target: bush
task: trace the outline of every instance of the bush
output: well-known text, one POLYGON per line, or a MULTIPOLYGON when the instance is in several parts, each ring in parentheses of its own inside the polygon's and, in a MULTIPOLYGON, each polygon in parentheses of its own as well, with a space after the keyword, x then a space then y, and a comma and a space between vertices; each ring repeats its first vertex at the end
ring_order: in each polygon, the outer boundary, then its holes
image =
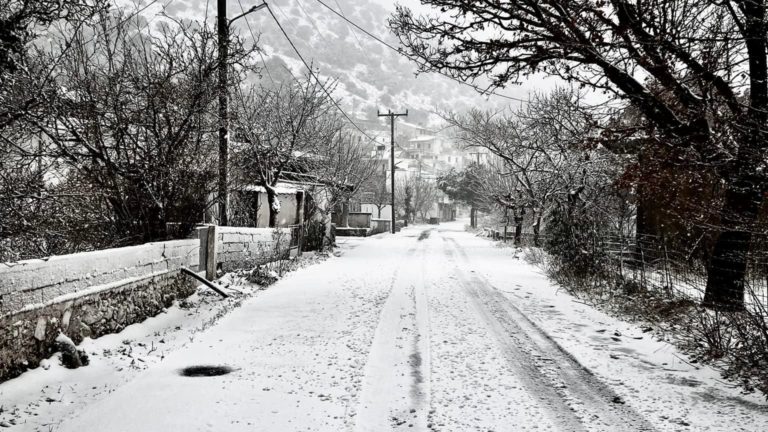
POLYGON ((588 281, 606 273, 609 263, 609 257, 603 240, 607 234, 605 221, 598 220, 592 215, 577 211, 570 212, 562 208, 556 208, 551 214, 547 226, 547 235, 543 243, 544 250, 550 254, 553 275, 557 279, 566 278, 564 279, 588 281))
POLYGON ((304 232, 302 249, 305 251, 320 251, 324 250, 326 242, 326 224, 320 220, 311 220, 304 223, 304 232))

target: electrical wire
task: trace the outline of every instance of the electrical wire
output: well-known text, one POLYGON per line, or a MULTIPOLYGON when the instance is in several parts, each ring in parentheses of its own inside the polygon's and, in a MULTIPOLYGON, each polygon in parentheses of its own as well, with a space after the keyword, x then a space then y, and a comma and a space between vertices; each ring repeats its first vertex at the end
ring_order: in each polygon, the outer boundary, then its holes
MULTIPOLYGON (((342 13, 334 9, 321 0, 315 0, 320 4, 333 13, 371 38, 397 53, 407 59, 421 66, 421 63, 394 46, 375 35, 349 19, 342 13)), ((436 70, 434 72, 439 74, 460 84, 468 86, 482 94, 487 95, 492 95, 511 100, 528 103, 528 100, 505 95, 488 90, 467 82, 458 79, 442 71, 436 70)))
MULTIPOLYGON (((252 29, 247 15, 242 4, 241 0, 237 0, 242 13, 251 36, 255 44, 257 39, 252 29)), ((257 52, 261 60, 264 67, 265 72, 266 72, 269 79, 274 86, 275 82, 268 68, 264 57, 260 48, 257 52)))
POLYGON ((307 19, 320 37, 325 43, 329 43, 328 42, 320 29, 314 20, 304 7, 302 2, 300 1, 302 0, 296 0, 297 4, 306 17, 307 19))
POLYGON ((346 119, 351 125, 372 142, 377 141, 367 133, 354 122, 350 117, 341 107, 333 97, 308 63, 303 57, 292 40, 287 33, 269 5, 267 5, 267 9, 278 27, 292 48, 301 61, 308 70, 310 75, 317 81, 321 88, 336 108, 346 119))
MULTIPOLYGON (((361 51, 363 50, 362 43, 362 42, 355 31, 353 29, 349 23, 347 23, 348 28, 350 29, 353 36, 356 40, 357 44, 361 51)), ((336 5, 339 11, 342 15, 344 15, 343 10, 341 6, 338 2, 337 0, 333 0, 336 5)))
MULTIPOLYGON (((148 4, 136 10, 126 17, 125 17, 109 28, 102 33, 107 34, 129 21, 159 1, 160 0, 151 0, 148 4)), ((64 48, 61 52, 57 53, 57 57, 53 62, 43 82, 47 83, 52 76, 55 69, 66 53, 71 49, 74 44, 74 38, 65 44, 64 48)), ((98 33, 94 33, 89 39, 82 41, 82 44, 87 44, 93 41, 98 37, 98 33)), ((170 0, 163 5, 163 10, 174 1, 175 0, 170 0)), ((149 25, 150 20, 146 25, 149 25)))

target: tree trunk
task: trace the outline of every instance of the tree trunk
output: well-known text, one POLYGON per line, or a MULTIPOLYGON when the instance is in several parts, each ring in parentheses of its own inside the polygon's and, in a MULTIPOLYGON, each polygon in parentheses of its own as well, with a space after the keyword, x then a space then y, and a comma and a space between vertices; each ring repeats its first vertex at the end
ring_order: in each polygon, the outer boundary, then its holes
POLYGON ((475 228, 477 227, 476 220, 476 209, 473 207, 471 207, 470 210, 470 227, 474 229, 475 228))
POLYGON ((541 215, 537 215, 536 220, 536 221, 533 227, 534 239, 534 246, 536 247, 540 247, 540 231, 541 219, 542 219, 541 215))
POLYGON ((721 225, 724 230, 719 235, 707 268, 708 279, 703 304, 704 306, 723 310, 740 310, 744 308, 745 285, 747 274, 747 261, 752 238, 751 228, 756 220, 762 198, 762 192, 756 185, 741 181, 742 185, 731 185, 726 192, 725 203, 723 204, 721 225))
POLYGON ((516 216, 515 219, 515 231, 514 242, 515 246, 520 246, 522 241, 522 233, 523 217, 521 216, 516 216))
POLYGON ((341 213, 340 226, 344 227, 348 227, 349 225, 348 221, 349 219, 349 203, 346 199, 342 201, 341 206, 342 209, 341 213))
POLYGON ((748 256, 752 239, 752 235, 766 188, 765 176, 759 172, 766 145, 766 133, 764 129, 768 115, 768 63, 766 57, 765 25, 766 21, 764 0, 744 2, 743 9, 745 17, 744 36, 749 59, 750 87, 750 104, 747 109, 740 146, 728 180, 724 204, 721 210, 721 225, 723 230, 718 237, 714 250, 707 267, 708 279, 703 305, 722 310, 739 310, 744 308, 744 299, 748 256))
POLYGON ((280 210, 279 199, 278 201, 277 195, 272 187, 268 186, 265 189, 267 193, 267 198, 269 210, 269 227, 272 228, 277 227, 278 223, 278 217, 280 210))

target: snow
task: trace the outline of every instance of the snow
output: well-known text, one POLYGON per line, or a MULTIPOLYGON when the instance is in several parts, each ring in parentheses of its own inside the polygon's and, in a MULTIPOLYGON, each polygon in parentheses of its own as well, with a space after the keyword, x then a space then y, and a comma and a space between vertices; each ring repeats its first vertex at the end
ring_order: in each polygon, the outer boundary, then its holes
MULTIPOLYGON (((297 187, 287 184, 278 183, 277 185, 271 188, 278 194, 296 194, 299 190, 297 187)), ((262 186, 252 185, 246 185, 241 189, 248 191, 266 193, 266 189, 262 186)))
POLYGON ((581 303, 550 283, 536 268, 519 259, 517 252, 462 231, 464 222, 433 227, 409 227, 399 233, 363 238, 339 238, 340 257, 293 272, 265 290, 245 284, 238 287, 252 295, 222 300, 203 291, 165 313, 120 332, 81 344, 92 360, 88 367, 66 370, 53 357, 49 369, 39 368, 0 385, 0 421, 11 422, 9 431, 203 431, 214 430, 241 431, 370 431, 641 430, 768 430, 766 402, 756 395, 742 395, 737 387, 724 383, 712 369, 688 364, 672 345, 657 340, 638 326, 619 321, 581 303), (215 377, 183 377, 178 370, 197 365, 232 366, 231 374, 215 377))
POLYGON ((60 334, 56 337, 55 341, 60 344, 70 345, 71 346, 75 345, 73 341, 69 337, 62 333, 58 333, 60 334))
POLYGON ((629 404, 648 418, 658 430, 704 430, 751 431, 768 429, 768 406, 765 399, 756 394, 743 395, 737 383, 727 383, 711 368, 692 364, 669 342, 658 340, 642 326, 621 321, 582 303, 548 281, 541 271, 523 261, 519 253, 510 248, 489 248, 487 239, 473 238, 466 241, 473 268, 485 275, 492 284, 518 305, 522 311, 583 365, 605 382, 629 404), (507 256, 507 263, 503 266, 493 265, 496 257, 507 256))
POLYGON ((437 137, 430 135, 423 135, 409 140, 409 142, 425 142, 434 140, 437 137))

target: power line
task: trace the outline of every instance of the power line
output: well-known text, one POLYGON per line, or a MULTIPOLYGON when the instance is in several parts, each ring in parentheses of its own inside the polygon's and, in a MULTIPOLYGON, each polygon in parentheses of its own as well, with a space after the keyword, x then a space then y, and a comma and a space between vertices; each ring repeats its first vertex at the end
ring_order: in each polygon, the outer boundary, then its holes
MULTIPOLYGON (((321 0, 317 0, 317 2, 348 23, 378 42, 382 44, 407 59, 420 65, 421 63, 397 48, 373 34, 349 19, 343 14, 337 11, 325 3, 321 0)), ((476 85, 460 80, 444 72, 437 70, 433 71, 460 84, 468 86, 481 93, 482 94, 487 94, 521 102, 530 102, 527 100, 505 95, 488 90, 485 90, 476 85)))
POLYGON ((267 9, 280 30, 296 54, 307 69, 312 77, 317 81, 321 88, 333 104, 338 110, 347 120, 351 124, 362 134, 371 141, 375 143, 375 139, 369 135, 354 122, 341 107, 332 96, 323 83, 315 73, 311 67, 301 54, 277 18, 269 5, 267 5, 267 9))
MULTIPOLYGON (((120 20, 114 25, 103 32, 105 34, 109 33, 138 15, 159 1, 160 0, 151 0, 148 4, 136 10, 126 17, 120 20)), ((58 57, 53 63, 45 78, 46 82, 50 77, 54 70, 58 65, 60 60, 63 59, 64 55, 71 49, 74 44, 74 38, 65 44, 64 49, 59 53, 57 53, 58 57)), ((84 45, 93 41, 99 36, 98 32, 94 32, 94 34, 88 39, 81 42, 84 45)), ((166 4, 162 5, 164 9, 175 0, 170 0, 166 4)), ((84 25, 84 21, 78 25, 77 29, 79 32, 80 26, 84 25)), ((149 22, 145 25, 148 26, 149 22)))
POLYGON ((301 1, 302 0, 296 0, 297 3, 299 7, 307 18, 311 25, 314 27, 318 34, 324 42, 328 43, 328 42, 323 34, 323 33, 317 25, 311 16, 304 7, 301 1))
MULTIPOLYGON (((252 29, 245 10, 241 2, 241 0, 237 0, 242 13, 252 38, 255 44, 257 39, 252 29)), ((268 77, 273 84, 275 84, 275 81, 270 73, 263 55, 260 48, 256 50, 261 60, 268 77)))
MULTIPOLYGON (((363 51, 362 42, 355 31, 350 27, 351 32, 354 38, 356 39, 358 47, 363 51)), ((337 0, 334 0, 334 2, 338 8, 339 12, 343 15, 344 15, 343 9, 337 0)), ((350 26, 348 22, 347 24, 349 26, 350 26)))

